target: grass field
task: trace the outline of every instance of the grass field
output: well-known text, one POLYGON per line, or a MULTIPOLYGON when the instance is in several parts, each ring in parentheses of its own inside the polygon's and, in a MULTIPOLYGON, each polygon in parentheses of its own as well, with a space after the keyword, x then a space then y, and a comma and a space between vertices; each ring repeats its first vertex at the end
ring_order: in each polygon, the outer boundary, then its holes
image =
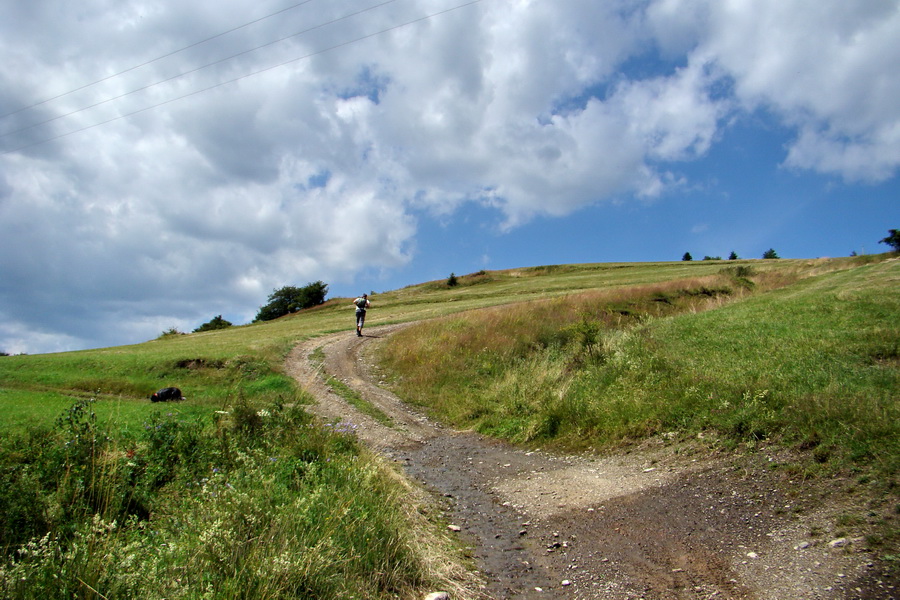
POLYGON ((617 445, 668 431, 687 436, 713 431, 731 444, 776 440, 815 451, 816 461, 840 468, 851 462, 877 470, 880 476, 895 477, 900 453, 900 369, 900 298, 897 294, 900 266, 895 260, 830 271, 823 262, 775 272, 753 271, 749 278, 728 270, 716 274, 615 289, 609 288, 434 320, 394 335, 384 355, 384 366, 396 376, 399 395, 430 409, 440 419, 520 442, 539 442, 569 450, 617 445))
MULTIPOLYGON (((297 342, 335 331, 354 331, 350 299, 334 299, 319 307, 269 322, 198 334, 165 336, 142 344, 89 351, 0 358, 0 543, 6 559, 0 570, 0 588, 6 597, 248 597, 337 598, 406 598, 437 584, 449 588, 464 564, 435 521, 417 508, 403 482, 338 427, 321 427, 301 410, 308 397, 283 371, 284 357, 297 342), (170 385, 181 387, 189 401, 160 407, 146 400, 151 392, 170 385)), ((900 438, 898 400, 900 385, 900 262, 886 255, 827 260, 712 261, 677 263, 558 265, 462 275, 454 287, 441 280, 374 295, 367 326, 425 320, 391 337, 382 358, 399 394, 448 422, 512 440, 565 449, 602 451, 662 434, 684 438, 705 435, 727 450, 774 442, 796 450, 801 461, 794 467, 810 478, 849 469, 879 484, 882 495, 895 498, 900 438)), ((353 392, 332 381, 336 391, 353 401, 353 392)), ((890 523, 883 534, 888 545, 897 539, 890 523)))
MULTIPOLYGON (((95 398, 98 408, 109 402, 136 402, 146 407, 145 401, 154 390, 171 385, 180 387, 193 404, 216 410, 240 394, 267 401, 291 396, 294 384, 282 376, 281 365, 289 349, 299 341, 332 332, 353 329, 353 314, 349 299, 332 299, 322 306, 273 321, 196 334, 167 336, 141 344, 103 349, 43 355, 2 357, 0 364, 0 408, 6 411, 20 411, 24 399, 41 397, 95 398)), ((601 264, 537 267, 462 276, 457 287, 448 288, 444 281, 432 282, 375 295, 367 326, 434 318, 490 306, 514 304, 569 295, 582 290, 625 288, 717 273, 725 266, 737 266, 746 262, 705 261, 693 263, 601 264)), ((815 261, 750 261, 756 270, 783 273, 812 268, 815 261)), ((24 414, 35 415, 45 411, 45 403, 37 402, 24 414)), ((5 419, 0 428, 13 424, 5 419)))

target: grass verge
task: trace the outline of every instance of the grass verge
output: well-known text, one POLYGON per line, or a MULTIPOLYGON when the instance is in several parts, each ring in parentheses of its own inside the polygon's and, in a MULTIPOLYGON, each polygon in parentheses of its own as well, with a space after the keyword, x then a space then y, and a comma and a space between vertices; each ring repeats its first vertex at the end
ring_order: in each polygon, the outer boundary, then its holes
POLYGON ((139 433, 116 431, 99 420, 91 400, 82 400, 63 413, 53 429, 35 429, 0 442, 0 544, 8 558, 0 567, 0 595, 9 598, 110 598, 114 597, 217 598, 411 598, 425 585, 446 585, 447 564, 436 564, 434 548, 449 543, 433 525, 429 544, 421 543, 422 516, 406 509, 411 493, 381 462, 358 447, 354 436, 319 426, 303 411, 278 405, 259 410, 243 402, 217 414, 214 423, 165 411, 153 411, 139 433))

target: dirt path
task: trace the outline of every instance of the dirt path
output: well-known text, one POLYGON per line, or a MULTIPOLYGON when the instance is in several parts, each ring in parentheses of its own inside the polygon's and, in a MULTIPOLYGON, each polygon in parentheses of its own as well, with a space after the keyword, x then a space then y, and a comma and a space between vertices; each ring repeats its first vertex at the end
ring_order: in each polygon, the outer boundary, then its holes
POLYGON ((749 457, 716 457, 706 451, 661 439, 618 457, 559 456, 536 450, 519 449, 467 432, 458 432, 432 422, 380 387, 370 358, 382 340, 401 325, 369 329, 362 339, 350 332, 314 339, 293 349, 286 368, 319 402, 311 410, 327 421, 344 420, 356 424, 358 437, 368 446, 400 464, 405 472, 447 503, 449 517, 472 546, 488 597, 498 599, 709 599, 724 600, 883 599, 900 598, 900 590, 865 550, 865 540, 835 526, 848 508, 847 494, 784 479, 767 465, 786 458, 761 451, 749 457), (352 408, 326 386, 322 370, 356 390, 393 420, 388 427, 352 408), (321 347, 325 364, 317 364, 309 355, 321 347))

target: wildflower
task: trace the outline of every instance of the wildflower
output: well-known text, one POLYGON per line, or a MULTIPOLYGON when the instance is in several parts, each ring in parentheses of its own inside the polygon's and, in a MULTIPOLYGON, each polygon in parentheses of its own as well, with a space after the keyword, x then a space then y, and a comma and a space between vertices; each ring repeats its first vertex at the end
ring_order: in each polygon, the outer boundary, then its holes
POLYGON ((344 434, 354 433, 359 426, 349 421, 342 421, 337 424, 334 429, 337 433, 344 434))

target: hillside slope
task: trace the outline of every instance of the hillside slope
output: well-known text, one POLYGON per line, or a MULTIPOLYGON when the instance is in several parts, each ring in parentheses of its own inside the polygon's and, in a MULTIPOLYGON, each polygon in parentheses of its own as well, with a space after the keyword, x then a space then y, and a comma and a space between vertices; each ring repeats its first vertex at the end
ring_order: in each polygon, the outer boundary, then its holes
POLYGON ((11 597, 60 598, 90 586, 106 595, 192 597, 200 580, 220 598, 242 597, 251 586, 285 597, 343 598, 366 581, 368 598, 415 598, 420 588, 444 581, 455 598, 480 597, 477 578, 461 576, 459 558, 449 550, 449 535, 474 543, 483 577, 495 598, 540 593, 571 597, 766 597, 768 588, 790 595, 818 592, 822 598, 889 598, 895 581, 882 568, 896 563, 898 404, 900 263, 883 256, 832 260, 562 265, 477 273, 374 295, 365 338, 355 338, 350 300, 340 299, 277 320, 204 333, 169 335, 131 346, 55 354, 0 357, 0 545, 5 551, 0 577, 11 597), (148 394, 170 384, 181 388, 189 400, 164 406, 148 403, 148 394), (440 535, 427 504, 442 503, 461 532, 440 535), (424 379, 382 362, 399 346, 424 379), (397 464, 437 493, 431 500, 395 475, 397 464), (474 429, 518 441, 515 449, 466 432, 474 429), (202 535, 192 521, 216 531, 227 522, 239 536, 202 535), (230 503, 236 497, 254 506, 252 523, 230 503), (303 563, 309 570, 271 570, 272 551, 283 566, 303 563), (86 552, 70 555, 74 539, 93 539, 86 552), (285 547, 255 543, 276 533, 285 547), (360 450, 356 436, 389 461, 360 450), (399 328, 387 338, 375 337, 378 327, 399 328), (330 500, 312 502, 311 489, 330 500), (378 373, 362 368, 378 359, 378 373))

